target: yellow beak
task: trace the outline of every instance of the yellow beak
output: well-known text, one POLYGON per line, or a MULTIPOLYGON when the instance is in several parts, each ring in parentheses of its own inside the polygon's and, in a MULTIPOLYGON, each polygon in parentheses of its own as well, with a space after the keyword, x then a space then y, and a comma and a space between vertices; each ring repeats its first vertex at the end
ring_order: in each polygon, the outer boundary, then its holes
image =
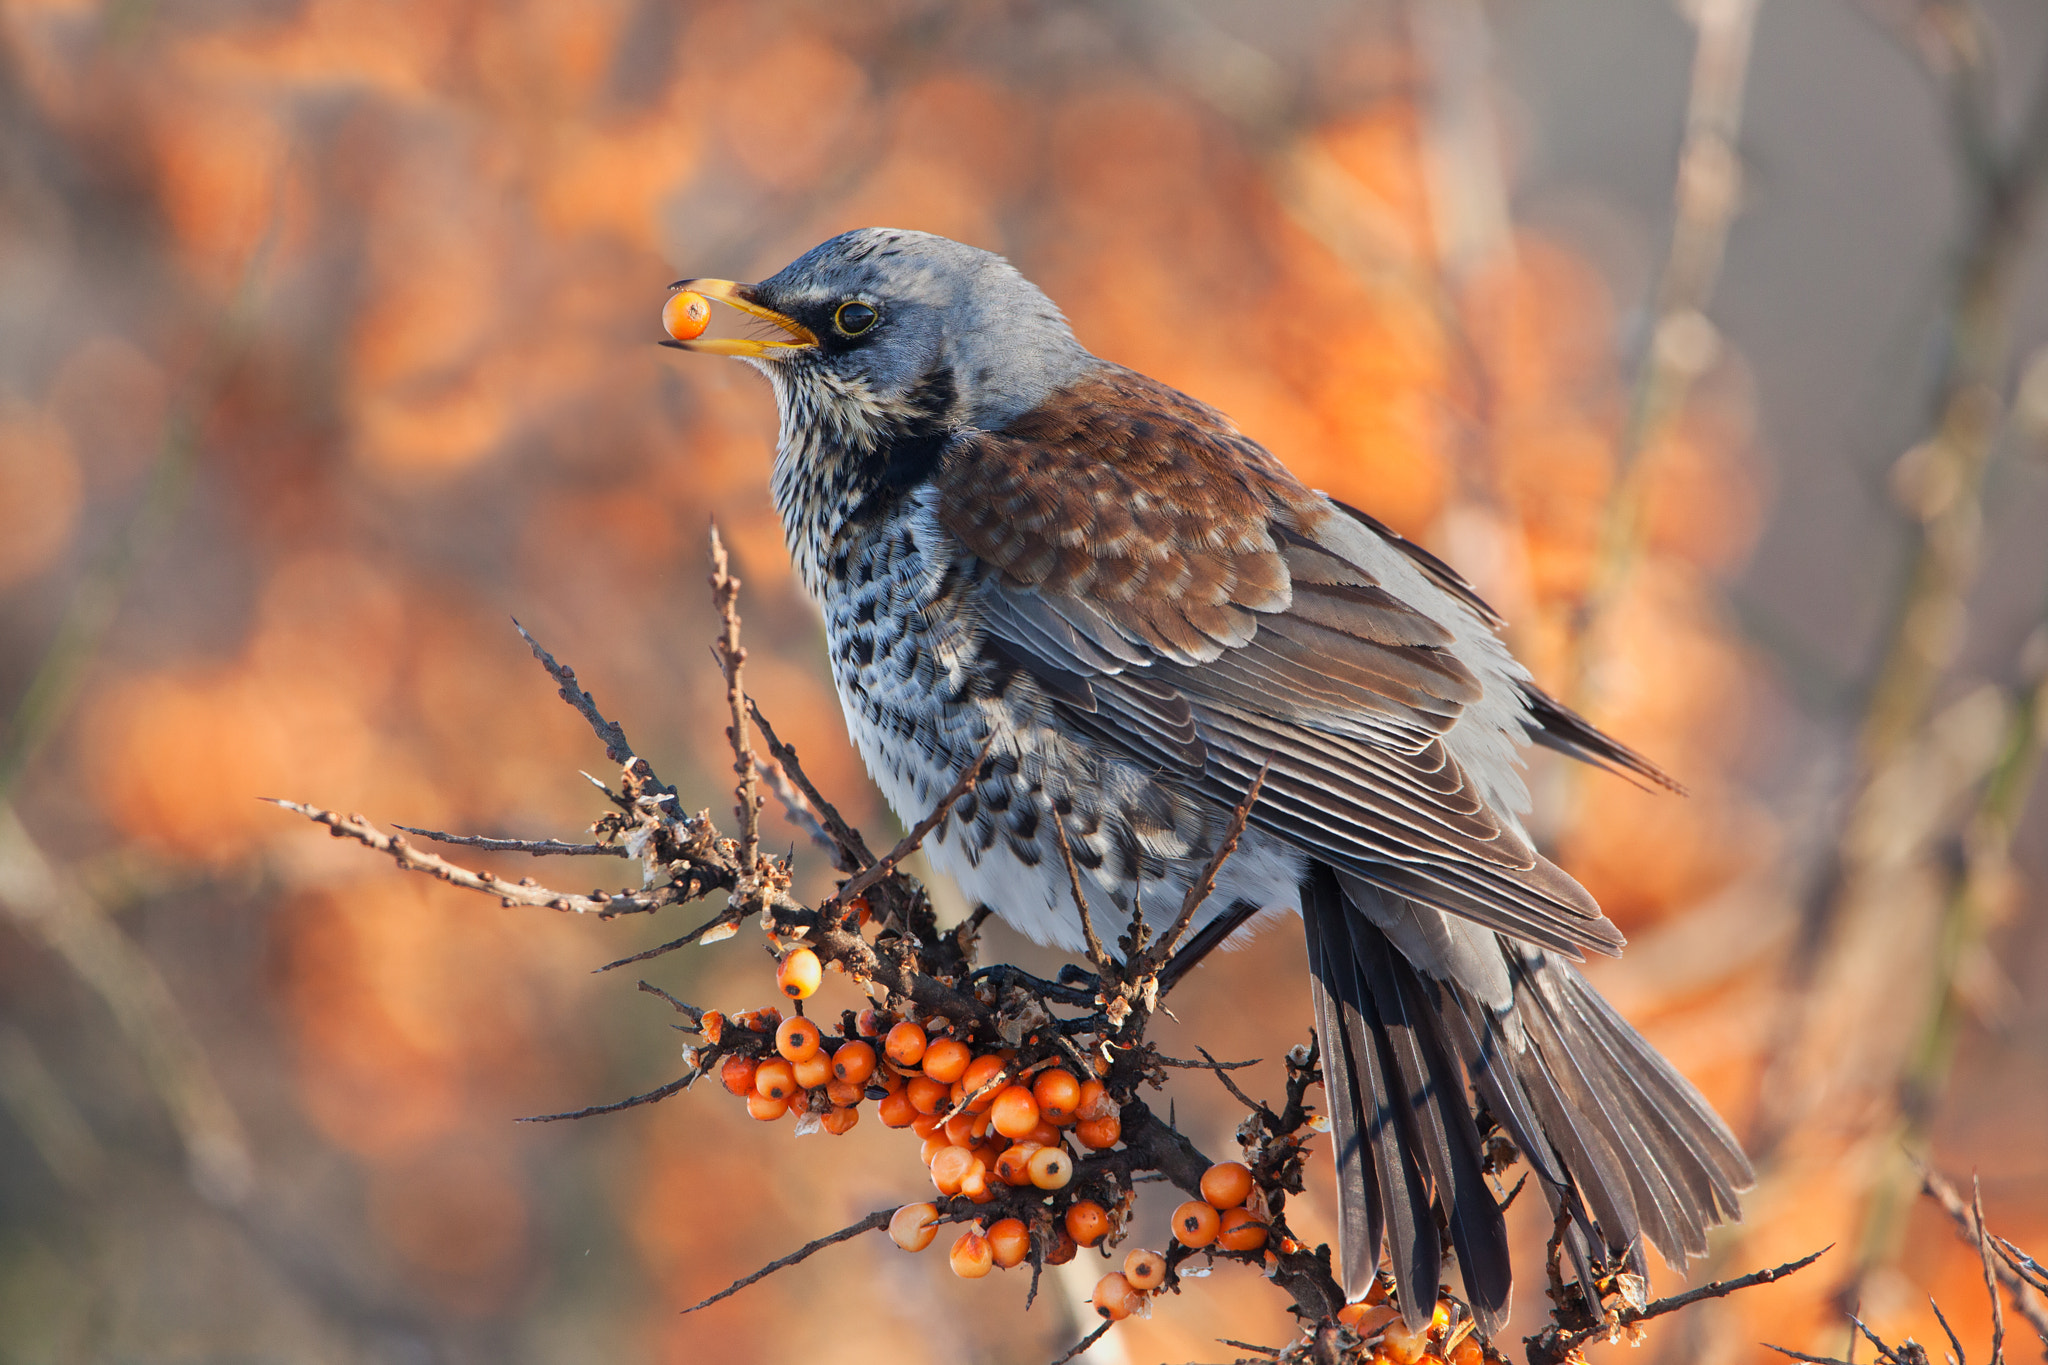
POLYGON ((699 353, 752 358, 772 358, 784 353, 817 346, 817 337, 802 324, 759 303, 753 286, 728 280, 702 278, 677 281, 671 291, 687 290, 724 303, 743 313, 772 325, 788 335, 789 341, 748 338, 702 338, 690 340, 663 340, 664 345, 699 353))

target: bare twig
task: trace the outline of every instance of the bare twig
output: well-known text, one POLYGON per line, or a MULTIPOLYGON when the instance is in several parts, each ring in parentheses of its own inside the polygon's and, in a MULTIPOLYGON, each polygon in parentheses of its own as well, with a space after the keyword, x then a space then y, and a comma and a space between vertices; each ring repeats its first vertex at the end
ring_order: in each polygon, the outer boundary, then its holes
POLYGON ((386 835, 359 814, 344 815, 302 803, 276 798, 263 799, 328 827, 332 836, 349 838, 392 857, 403 869, 429 874, 444 882, 497 896, 506 907, 518 904, 541 906, 566 912, 595 913, 608 917, 622 913, 652 910, 678 902, 681 897, 672 885, 597 897, 558 891, 534 883, 530 877, 511 882, 487 871, 475 872, 418 849, 400 835, 386 835))
MULTIPOLYGON (((1977 1216, 1950 1183, 1930 1166, 1921 1163, 1922 1189, 1939 1204, 1949 1216, 1963 1239, 1981 1247, 1986 1239, 1977 1216)), ((2023 1275, 2002 1257, 1993 1269, 2012 1297, 2014 1307, 2041 1339, 2048 1346, 2048 1306, 2023 1275)))
POLYGON ((876 1211, 847 1227, 808 1243, 797 1251, 776 1260, 684 1311, 686 1314, 698 1311, 730 1296, 778 1271, 800 1263, 819 1251, 867 1232, 887 1227, 897 1210, 891 1208, 876 1211))
POLYGON ((747 703, 741 674, 748 654, 740 642, 741 621, 737 604, 741 581, 730 574, 727 554, 715 522, 708 533, 712 570, 709 579, 722 627, 714 647, 723 671, 731 720, 728 736, 735 758, 734 769, 740 780, 735 789, 740 848, 739 861, 743 877, 752 876, 759 854, 759 796, 748 726, 747 703))
POLYGON ((652 1091, 617 1102, 589 1107, 580 1110, 519 1118, 517 1122, 540 1123, 579 1119, 616 1112, 660 1101, 685 1089, 698 1073, 694 1072, 668 1083, 652 1091))
POLYGON ((646 764, 635 753, 620 726, 606 718, 598 709, 590 693, 581 686, 573 669, 561 664, 514 618, 513 624, 543 667, 557 683, 560 696, 585 717, 613 762, 627 768, 646 764))
POLYGON ((642 979, 636 984, 639 991, 657 996, 671 1005, 679 1013, 690 1019, 690 1029, 695 1032, 702 1024, 704 1011, 683 1001, 666 991, 642 979))
POLYGON ((1992 1334, 1990 1352, 1991 1365, 2003 1365, 2003 1350, 2005 1327, 2002 1302, 1998 1291, 1990 1236, 1985 1223, 1979 1179, 1973 1173, 1972 1188, 1972 1211, 1975 1227, 1975 1239, 1980 1258, 1985 1286, 1990 1300, 1992 1319, 1992 1334))
POLYGON ((804 772, 795 749, 781 740, 757 704, 750 697, 748 704, 750 715, 760 730, 773 760, 801 795, 839 855, 835 860, 841 872, 853 873, 877 861, 862 836, 820 792, 804 772))
POLYGON ((1710 1283, 1687 1292, 1653 1301, 1639 1308, 1625 1305, 1608 1313, 1605 1319, 1595 1325, 1564 1333, 1553 1327, 1528 1339, 1530 1360, 1561 1361, 1577 1358, 1573 1354, 1592 1341, 1609 1338, 1620 1329, 1663 1316, 1701 1301, 1725 1297, 1741 1290, 1775 1282, 1809 1266, 1831 1249, 1832 1244, 1796 1261, 1727 1280, 1710 1283))
POLYGON ((1056 842, 1060 850, 1081 924, 1087 954, 1097 973, 1099 985, 1106 988, 1113 967, 1094 926, 1080 875, 1063 822, 1056 811, 1052 826, 1056 842))
POLYGON ((623 966, 649 960, 700 942, 719 942, 737 929, 737 920, 729 909, 680 937, 602 965, 593 969, 593 973, 607 972, 623 966), (722 928, 727 932, 718 933, 722 928))
POLYGON ((593 843, 569 843, 552 839, 526 840, 452 834, 440 831, 394 824, 396 829, 452 846, 471 847, 486 851, 515 852, 538 856, 605 856, 623 858, 630 856, 624 848, 612 845, 593 843))
POLYGON ((1090 1349, 1105 1336, 1113 1324, 1106 1321, 1089 1333, 1072 1347, 1050 1362, 1049 1365, 1065 1365, 1090 1349))
POLYGON ((1261 792, 1271 766, 1270 761, 1261 766, 1245 795, 1234 809, 1224 837, 1212 854, 1201 874, 1188 888, 1179 915, 1167 933, 1158 938, 1146 953, 1145 970, 1153 971, 1169 958, 1201 906, 1212 893, 1222 868, 1235 853, 1244 832, 1249 815, 1261 792))
POLYGON ((826 905, 832 907, 843 906, 875 885, 892 872, 900 862, 921 846, 925 838, 942 823, 955 805, 974 790, 980 778, 981 770, 996 740, 993 733, 970 764, 966 766, 953 785, 926 817, 918 822, 890 852, 850 879, 826 905))

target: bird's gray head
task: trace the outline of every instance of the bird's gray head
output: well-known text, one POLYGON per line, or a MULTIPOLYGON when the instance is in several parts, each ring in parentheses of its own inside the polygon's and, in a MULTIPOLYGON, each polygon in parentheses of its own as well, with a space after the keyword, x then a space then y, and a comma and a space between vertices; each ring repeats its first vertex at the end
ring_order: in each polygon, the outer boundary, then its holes
POLYGON ((1079 344, 1056 306, 1002 257, 933 234, 869 227, 846 233, 817 246, 774 275, 754 286, 716 280, 685 280, 678 286, 725 302, 775 329, 767 338, 696 339, 670 342, 682 349, 737 356, 763 371, 775 385, 786 424, 793 414, 845 427, 850 435, 908 420, 985 429, 999 427, 1097 363, 1079 344))

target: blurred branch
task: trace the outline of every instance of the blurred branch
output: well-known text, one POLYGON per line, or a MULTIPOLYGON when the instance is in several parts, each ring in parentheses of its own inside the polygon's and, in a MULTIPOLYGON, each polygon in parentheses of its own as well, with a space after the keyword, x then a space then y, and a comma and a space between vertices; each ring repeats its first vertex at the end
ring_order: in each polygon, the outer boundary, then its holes
MULTIPOLYGON (((1813 1054, 1816 1022, 1846 1008, 1835 990, 1815 989, 1863 928, 1864 910, 1888 881, 1878 863, 1900 853, 1886 794, 1911 783, 1936 691, 1965 634, 1966 598, 1980 568, 1984 478, 2004 419, 2011 358, 2009 327, 2014 273, 2030 237, 2036 200, 2048 161, 2048 75, 2041 78, 2016 135, 2008 142, 1998 137, 1984 49, 1969 6, 1943 3, 1925 12, 1949 16, 1946 79, 1955 153, 1968 203, 1969 225, 1953 290, 1941 366, 1935 382, 1931 433, 1894 468, 1894 490, 1910 519, 1909 569, 1889 617, 1882 662, 1868 695, 1858 741, 1857 766, 1836 837, 1826 849, 1785 974, 1785 1040, 1761 1079, 1753 1156, 1768 1157, 1823 1093, 1802 1078, 1822 1064, 1813 1054)), ((1883 932, 1906 942, 1893 926, 1883 932)))
POLYGON ((1565 700, 1576 709, 1586 710, 1594 687, 1600 628, 1624 590, 1642 548, 1644 506, 1653 467, 1645 458, 1680 414, 1693 383, 1712 365, 1719 343, 1717 331, 1705 314, 1721 264, 1728 230, 1742 199, 1742 169, 1738 146, 1744 94, 1759 0, 1691 0, 1687 8, 1696 30, 1695 55, 1675 187, 1672 235, 1644 335, 1626 420, 1616 447, 1613 491, 1605 506, 1596 558, 1587 594, 1571 623, 1571 676, 1565 700))
POLYGON ((213 1202, 231 1206, 246 1198, 254 1182, 254 1164, 243 1129, 188 1020, 152 960, 103 910, 44 855, 7 803, 0 801, 0 907, 26 932, 42 942, 102 999, 141 1061, 152 1086, 165 1105, 185 1147, 190 1177, 201 1194, 213 1202))
POLYGON ((1990 1236, 1983 1220, 1981 1202, 1966 1204, 1952 1185, 1931 1166, 1922 1164, 1920 1168, 1923 1192, 1936 1201, 1950 1217, 1962 1239, 1977 1248, 1985 1260, 1987 1276, 1994 1275, 2012 1297, 2015 1308, 2039 1336, 2044 1347, 2048 1347, 2048 1307, 2040 1293, 2012 1262, 2003 1245, 1992 1245, 2003 1240, 1990 1236))

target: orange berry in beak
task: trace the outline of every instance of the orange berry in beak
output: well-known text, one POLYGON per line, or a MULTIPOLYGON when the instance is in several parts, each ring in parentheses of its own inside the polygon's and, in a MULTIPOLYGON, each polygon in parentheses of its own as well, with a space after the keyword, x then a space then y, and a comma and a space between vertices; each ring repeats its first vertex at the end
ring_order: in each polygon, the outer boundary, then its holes
POLYGON ((692 340, 700 336, 707 328, 710 316, 709 300, 702 295, 689 291, 677 291, 666 300, 661 313, 662 326, 669 336, 678 341, 692 340))

